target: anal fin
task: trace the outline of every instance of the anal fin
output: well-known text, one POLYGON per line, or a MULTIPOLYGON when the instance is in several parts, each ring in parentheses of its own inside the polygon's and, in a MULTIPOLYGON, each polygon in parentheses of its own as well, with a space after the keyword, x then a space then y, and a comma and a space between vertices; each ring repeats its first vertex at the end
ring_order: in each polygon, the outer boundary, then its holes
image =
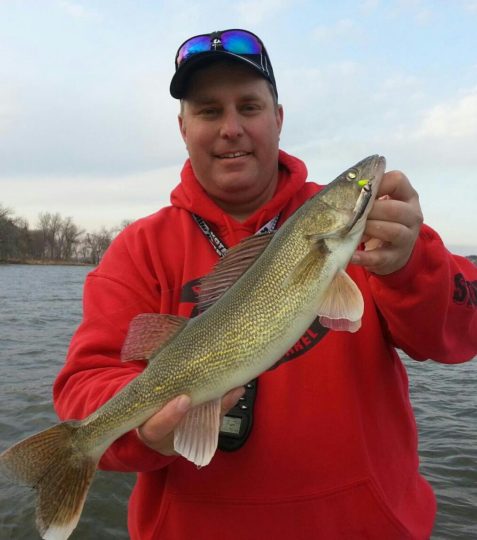
POLYGON ((209 464, 217 449, 220 426, 221 399, 210 401, 195 407, 188 412, 174 432, 174 449, 180 454, 190 461, 200 467, 209 464))

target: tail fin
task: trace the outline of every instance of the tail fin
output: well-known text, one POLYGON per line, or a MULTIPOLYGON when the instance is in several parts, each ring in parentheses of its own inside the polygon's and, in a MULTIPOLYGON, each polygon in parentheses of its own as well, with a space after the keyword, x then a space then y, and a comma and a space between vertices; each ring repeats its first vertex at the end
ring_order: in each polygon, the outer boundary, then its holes
POLYGON ((30 437, 16 444, 0 455, 0 471, 15 482, 35 488, 37 492, 36 524, 42 538, 48 540, 66 540, 75 528, 79 520, 89 486, 95 473, 97 461, 75 448, 74 437, 81 424, 80 422, 64 422, 30 437))

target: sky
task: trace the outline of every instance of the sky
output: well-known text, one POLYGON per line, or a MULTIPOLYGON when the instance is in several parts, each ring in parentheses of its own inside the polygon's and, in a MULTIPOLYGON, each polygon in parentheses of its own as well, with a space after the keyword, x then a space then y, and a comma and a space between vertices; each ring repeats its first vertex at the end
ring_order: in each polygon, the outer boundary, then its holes
POLYGON ((189 36, 227 28, 246 28, 261 36, 270 54, 285 115, 280 147, 306 162, 310 180, 325 184, 366 155, 379 153, 387 157, 388 169, 402 169, 420 195, 425 221, 439 232, 447 246, 460 254, 477 254, 477 0, 296 0, 183 1, 167 0, 0 0, 0 203, 35 227, 40 212, 58 212, 90 232, 148 215, 169 204, 169 193, 178 182, 180 171, 187 155, 177 124, 178 102, 168 94, 177 47, 189 36))

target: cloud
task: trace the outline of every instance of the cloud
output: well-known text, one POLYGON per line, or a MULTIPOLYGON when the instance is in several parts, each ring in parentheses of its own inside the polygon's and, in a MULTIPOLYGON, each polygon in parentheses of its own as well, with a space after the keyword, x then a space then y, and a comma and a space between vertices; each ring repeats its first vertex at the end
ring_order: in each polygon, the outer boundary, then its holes
POLYGON ((362 0, 361 4, 360 5, 360 9, 366 12, 371 12, 375 10, 379 7, 380 1, 381 0, 362 0))
POLYGON ((19 106, 15 97, 15 93, 13 87, 9 87, 6 85, 0 87, 0 135, 8 134, 8 130, 15 124, 15 118, 19 111, 19 106))
POLYGON ((235 7, 238 16, 248 25, 258 25, 271 17, 275 17, 279 12, 284 10, 291 6, 296 7, 296 2, 289 0, 262 0, 258 2, 255 0, 244 0, 237 3, 235 7))
POLYGON ((419 25, 423 26, 429 24, 434 17, 434 11, 427 4, 427 0, 397 0, 395 9, 393 13, 395 17, 402 17, 407 15, 415 21, 419 25))
POLYGON ((76 19, 93 19, 97 20, 101 18, 98 12, 89 8, 87 8, 79 3, 71 0, 59 0, 58 4, 67 14, 76 19))
POLYGON ((418 131, 418 136, 422 137, 437 138, 465 138, 477 136, 477 88, 459 97, 433 107, 424 114, 421 127, 418 131))
POLYGON ((390 76, 386 70, 374 65, 367 65, 361 62, 343 61, 324 65, 319 68, 298 68, 282 71, 279 86, 280 93, 285 109, 285 125, 283 139, 295 147, 311 141, 335 139, 336 133, 355 142, 373 138, 376 133, 385 133, 386 139, 401 126, 407 127, 415 122, 416 116, 426 102, 425 86, 420 78, 403 72, 396 71, 390 76))
POLYGON ((352 35, 354 40, 356 37, 356 33, 358 29, 355 23, 350 19, 341 19, 332 25, 318 25, 313 31, 312 35, 320 41, 327 42, 334 42, 352 35))
POLYGON ((477 87, 457 93, 444 101, 439 102, 432 96, 425 78, 399 71, 386 77, 373 66, 368 66, 355 62, 341 62, 313 69, 293 69, 282 73, 280 90, 285 109, 285 125, 281 140, 297 152, 304 151, 310 155, 314 152, 327 155, 336 155, 336 151, 360 153, 368 148, 372 151, 386 152, 400 156, 410 163, 418 163, 425 156, 431 167, 438 166, 477 167, 477 154, 474 149, 477 138, 477 87))
POLYGON ((464 3, 464 9, 472 13, 477 13, 477 0, 465 0, 464 3))
POLYGON ((64 217, 70 216, 77 225, 90 231, 104 227, 110 228, 119 225, 124 219, 133 220, 155 212, 169 203, 170 192, 179 182, 180 165, 129 174, 117 175, 109 177, 79 174, 67 176, 38 175, 19 178, 0 178, 1 196, 0 203, 12 209, 16 216, 27 219, 31 227, 37 226, 39 212, 58 212, 64 217))
POLYGON ((18 106, 0 90, 0 134, 5 134, 0 145, 0 174, 20 177, 32 174, 68 175, 72 173, 105 175, 137 170, 141 171, 154 168, 158 163, 169 164, 182 162, 183 148, 176 120, 178 105, 168 94, 168 79, 166 85, 159 74, 142 72, 129 73, 127 84, 120 84, 120 80, 114 89, 97 81, 84 93, 69 83, 59 84, 52 83, 37 87, 34 94, 25 90, 17 93, 18 106))

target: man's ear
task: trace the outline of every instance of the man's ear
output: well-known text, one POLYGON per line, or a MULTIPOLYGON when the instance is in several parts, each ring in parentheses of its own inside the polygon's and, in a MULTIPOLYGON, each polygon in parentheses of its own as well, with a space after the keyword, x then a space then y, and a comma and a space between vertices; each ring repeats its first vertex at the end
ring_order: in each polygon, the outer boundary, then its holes
POLYGON ((181 134, 181 135, 183 139, 185 143, 186 141, 186 127, 184 119, 181 113, 178 116, 178 121, 181 134))
POLYGON ((280 135, 283 124, 284 114, 283 106, 279 104, 278 106, 277 104, 276 116, 277 120, 277 124, 279 132, 280 135))

